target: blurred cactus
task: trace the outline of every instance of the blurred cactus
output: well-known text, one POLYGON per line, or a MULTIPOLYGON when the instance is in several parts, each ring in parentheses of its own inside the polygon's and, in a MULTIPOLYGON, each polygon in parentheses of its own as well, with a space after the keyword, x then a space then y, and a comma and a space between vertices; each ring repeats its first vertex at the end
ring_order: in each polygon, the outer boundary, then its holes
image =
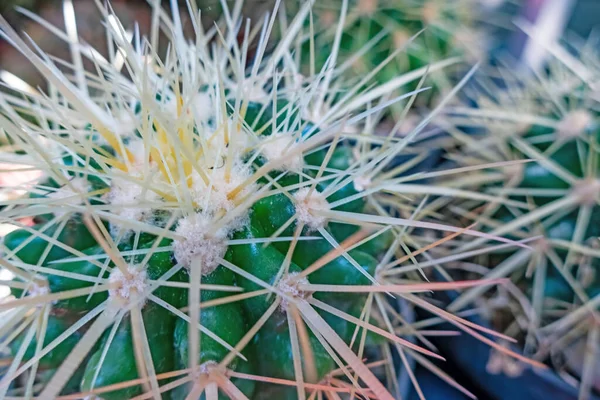
MULTIPOLYGON (((461 0, 452 2, 432 0, 360 0, 347 2, 348 11, 342 26, 340 17, 344 2, 338 1, 315 5, 312 29, 316 32, 313 43, 308 39, 302 49, 303 71, 319 71, 326 63, 328 58, 337 55, 333 51, 336 41, 340 42, 337 67, 356 80, 374 73, 374 79, 379 82, 390 82, 406 73, 432 64, 429 77, 423 86, 433 86, 433 90, 418 96, 416 105, 432 106, 441 93, 446 93, 456 84, 459 68, 439 70, 434 63, 454 57, 470 64, 485 58, 487 36, 479 27, 483 12, 479 1, 461 0)), ((417 88, 418 80, 403 86, 404 90, 417 88)))
MULTIPOLYGON (((516 286, 510 291, 497 292, 489 302, 493 318, 509 335, 521 337, 526 352, 541 361, 554 362, 557 369, 567 368, 579 375, 581 398, 589 397, 590 387, 597 382, 598 325, 595 321, 600 300, 599 249, 600 194, 599 165, 600 118, 596 84, 599 78, 597 54, 581 50, 576 59, 554 42, 549 48, 557 56, 539 76, 520 75, 501 69, 493 74, 504 78, 482 80, 480 87, 484 89, 474 99, 476 106, 450 110, 457 126, 479 127, 479 134, 472 136, 455 131, 455 136, 461 144, 460 153, 454 159, 462 163, 499 162, 503 165, 494 172, 470 174, 452 185, 485 192, 498 197, 523 203, 524 209, 492 203, 475 214, 470 214, 466 203, 450 205, 454 212, 477 223, 495 235, 508 235, 516 240, 527 240, 532 250, 505 250, 478 257, 478 264, 484 265, 483 276, 490 278, 510 277, 516 286)), ((473 289, 465 292, 449 308, 455 312, 474 301, 481 302, 485 290, 473 289)), ((459 247, 459 251, 475 250, 483 241, 476 240, 459 247)))

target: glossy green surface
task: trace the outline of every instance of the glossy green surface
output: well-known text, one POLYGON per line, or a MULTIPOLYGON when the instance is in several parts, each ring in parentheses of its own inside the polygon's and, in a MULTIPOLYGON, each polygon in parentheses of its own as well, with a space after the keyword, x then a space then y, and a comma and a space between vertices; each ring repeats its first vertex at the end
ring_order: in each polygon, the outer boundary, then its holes
MULTIPOLYGON (((253 244, 238 245, 232 246, 230 251, 227 256, 232 263, 248 272, 257 278, 269 284, 273 284, 276 277, 284 260, 284 255, 272 246, 264 247, 262 243, 251 243, 253 244)), ((244 307, 250 322, 258 320, 266 311, 273 301, 273 295, 268 301, 266 295, 263 295, 244 300, 244 307)), ((251 239, 264 237, 261 233, 260 229, 252 225, 235 233, 234 239, 251 239)), ((256 283, 237 275, 236 280, 238 285, 242 287, 247 292, 259 290, 264 288, 256 283)), ((292 263, 289 268, 290 273, 301 271, 299 267, 292 263)))
MULTIPOLYGON (((39 363, 40 368, 54 368, 58 367, 81 338, 81 333, 75 332, 42 358, 39 363)), ((45 347, 67 330, 71 325, 69 322, 62 318, 50 315, 48 319, 44 337, 43 346, 45 347)), ((23 358, 24 362, 28 361, 35 356, 35 352, 39 336, 36 334, 28 345, 23 358)), ((10 349, 13 356, 17 354, 27 335, 27 327, 10 345, 10 349)))
MULTIPOLYGON (((16 256, 20 258, 24 263, 35 265, 41 260, 42 265, 51 261, 57 260, 72 255, 70 251, 54 245, 44 238, 36 236, 16 252, 16 256)), ((57 241, 76 250, 84 250, 96 244, 95 240, 91 234, 79 219, 75 218, 71 218, 66 223, 60 233, 56 238, 57 241)), ((23 229, 18 229, 5 236, 3 242, 8 250, 14 250, 35 234, 23 229)), ((60 224, 55 224, 44 230, 45 224, 39 224, 32 227, 33 230, 40 231, 49 238, 53 238, 60 224)))
MULTIPOLYGON (((106 278, 108 277, 107 267, 113 267, 111 264, 105 266, 105 261, 103 258, 95 261, 104 267, 104 271, 100 267, 89 261, 84 261, 68 262, 68 258, 62 262, 51 264, 51 268, 60 271, 69 272, 91 277, 106 278)), ((106 291, 96 293, 89 297, 85 295, 78 297, 59 301, 54 305, 55 307, 77 312, 90 310, 106 300, 108 296, 106 291)), ((48 274, 47 277, 51 293, 55 293, 87 287, 95 285, 93 281, 81 279, 75 279, 53 274, 48 274)), ((85 255, 91 255, 89 256, 104 254, 103 250, 100 246, 96 245, 83 251, 85 255)))
MULTIPOLYGON (((200 324, 208 329, 232 346, 235 346, 242 337, 247 327, 244 319, 243 312, 239 304, 231 303, 201 309, 199 317, 200 319, 200 324)), ((190 327, 188 322, 178 318, 175 329, 174 338, 174 346, 176 354, 176 363, 178 368, 186 368, 189 364, 189 331, 190 327)), ((200 350, 198 357, 199 364, 211 361, 219 363, 229 353, 228 349, 204 333, 200 333, 200 350)), ((232 365, 236 365, 238 361, 236 360, 232 365)))
MULTIPOLYGON (((110 333, 110 328, 105 332, 101 344, 98 349, 92 356, 87 365, 81 384, 81 391, 91 390, 94 376, 99 369, 97 378, 93 387, 98 388, 139 378, 134 353, 131 323, 127 314, 121 322, 113 339, 108 348, 104 362, 100 365, 101 357, 110 333)), ((146 305, 142 312, 142 316, 154 367, 157 374, 173 371, 174 365, 174 351, 172 345, 175 318, 172 313, 156 305, 146 305)), ((102 394, 102 398, 106 400, 117 400, 130 398, 140 394, 142 390, 141 386, 135 385, 126 388, 102 394)), ((168 399, 169 395, 165 394, 162 399, 168 399)))
MULTIPOLYGON (((201 309, 199 317, 200 324, 218 336, 233 347, 239 342, 248 328, 245 322, 242 308, 237 302, 201 309)), ((190 325, 182 319, 177 320, 174 335, 174 346, 176 363, 175 368, 180 369, 189 368, 189 333, 190 325)), ((209 362, 219 363, 229 353, 228 349, 204 333, 200 333, 200 352, 197 357, 200 365, 209 362)), ((236 358, 227 366, 230 369, 251 374, 254 370, 254 356, 251 346, 243 352, 249 361, 236 358)), ((251 397, 254 390, 254 385, 252 381, 237 379, 233 379, 234 383, 246 396, 251 397)), ((187 384, 174 390, 173 399, 185 399, 192 385, 187 384)))
MULTIPOLYGON (((266 376, 295 380, 292 349, 290 340, 289 329, 286 316, 282 313, 276 313, 271 318, 259 332, 255 339, 255 344, 260 353, 258 366, 259 374, 266 376)), ((333 360, 312 333, 309 333, 310 342, 314 357, 318 381, 330 371, 335 368, 335 364, 333 360)), ((304 375, 306 378, 306 366, 304 366, 304 375)))

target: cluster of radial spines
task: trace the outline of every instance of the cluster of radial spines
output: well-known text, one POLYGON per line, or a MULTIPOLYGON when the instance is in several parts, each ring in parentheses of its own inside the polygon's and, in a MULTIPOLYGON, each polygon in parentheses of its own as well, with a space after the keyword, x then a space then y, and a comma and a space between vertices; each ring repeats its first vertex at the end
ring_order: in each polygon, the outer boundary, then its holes
MULTIPOLYGON (((598 319, 599 299, 597 295, 598 276, 595 272, 599 261, 598 237, 592 234, 600 201, 600 182, 598 174, 599 103, 597 82, 600 78, 598 67, 599 57, 591 43, 576 47, 576 56, 558 43, 544 43, 539 34, 523 23, 520 27, 548 51, 550 57, 543 71, 519 75, 504 68, 492 70, 491 80, 482 76, 481 92, 473 98, 476 107, 458 107, 450 110, 450 118, 458 128, 455 133, 462 147, 462 155, 454 159, 464 165, 482 162, 501 162, 521 158, 528 159, 528 163, 516 163, 495 173, 484 174, 474 173, 454 185, 488 192, 502 198, 524 198, 529 204, 528 209, 520 211, 510 209, 510 220, 495 219, 501 204, 491 203, 478 214, 468 213, 468 205, 453 203, 450 208, 461 218, 476 221, 494 234, 509 235, 531 242, 532 251, 509 253, 495 257, 495 269, 482 268, 477 271, 478 276, 513 277, 514 283, 509 290, 494 293, 487 303, 491 309, 501 308, 515 317, 508 329, 524 338, 526 352, 536 359, 555 361, 561 358, 576 375, 581 397, 585 398, 597 377, 597 367, 592 360, 597 358, 598 319), (480 130, 476 140, 463 135, 460 131, 465 125, 480 130), (566 298, 558 295, 555 284, 557 278, 564 282, 564 289, 572 293, 566 298), (535 177, 553 181, 556 187, 549 188, 535 182, 535 177), (565 146, 570 146, 572 153, 566 153, 565 146)), ((473 289, 465 292, 449 309, 456 311, 476 300, 483 301, 483 289, 473 289)), ((466 243, 459 248, 466 250, 474 245, 466 243)), ((558 362, 556 368, 563 371, 564 365, 558 362)), ((477 262, 484 265, 489 259, 482 259, 477 262)))
MULTIPOLYGON (((51 88, 46 95, 33 90, 23 97, 3 95, 1 124, 27 154, 25 161, 59 183, 60 190, 38 183, 33 190, 51 193, 48 200, 16 200, 2 213, 4 219, 18 224, 17 218, 53 213, 55 224, 73 214, 85 214, 85 222, 97 235, 114 267, 108 279, 98 278, 90 291, 109 291, 110 299, 72 325, 73 332, 87 321, 93 324, 40 395, 56 397, 102 333, 120 318, 129 318, 140 331, 140 308, 148 302, 160 302, 150 291, 166 284, 167 276, 151 282, 141 270, 156 248, 139 252, 146 259, 132 266, 116 246, 124 237, 146 232, 176 240, 180 261, 169 274, 186 267, 191 270, 187 289, 197 292, 201 283, 191 278, 206 272, 222 257, 230 230, 244 224, 247 210, 257 199, 270 193, 295 192, 291 197, 297 204, 299 222, 318 232, 331 219, 366 228, 338 249, 348 258, 347 249, 369 236, 392 230, 397 238, 378 266, 377 285, 352 289, 369 294, 368 307, 363 310, 360 336, 374 330, 392 342, 405 362, 404 352, 433 354, 398 337, 395 331, 414 333, 388 306, 386 293, 401 292, 405 300, 445 317, 437 308, 407 292, 452 288, 454 284, 408 287, 406 277, 419 281, 396 266, 462 234, 498 239, 472 230, 419 221, 428 215, 423 197, 455 194, 468 197, 474 194, 421 185, 399 184, 396 174, 411 166, 383 170, 424 126, 431 116, 405 138, 396 138, 397 129, 382 138, 372 135, 372 121, 386 105, 387 90, 360 91, 361 85, 346 87, 331 67, 301 81, 292 51, 309 9, 307 4, 291 22, 270 57, 264 57, 267 39, 275 14, 256 29, 239 23, 234 7, 225 18, 226 30, 201 30, 196 13, 191 12, 195 39, 184 38, 179 17, 169 17, 160 7, 153 8, 157 19, 148 38, 129 32, 110 11, 102 7, 113 49, 106 59, 68 35, 75 59, 57 63, 24 42, 4 23, 2 31, 46 77, 51 88), (299 173, 303 155, 324 148, 358 143, 350 170, 329 172, 328 178, 336 182, 328 194, 352 182, 360 195, 368 198, 373 214, 335 212, 335 204, 326 203, 316 188, 326 165, 317 166, 317 179, 300 172, 303 182, 297 187, 282 187, 275 181, 261 186, 256 183, 272 171, 299 173), (271 121, 276 134, 265 139, 242 119, 250 100, 264 106, 281 97, 288 101, 285 122, 271 121), (415 228, 453 232, 439 243, 411 231, 415 228), (170 50, 161 58, 155 53, 159 29, 167 32, 170 50), (259 47, 250 71, 246 70, 248 40, 258 36, 259 47), (97 178, 103 189, 86 188, 73 175, 97 178), (201 254, 208 270, 191 269, 190 253, 201 254), (255 156, 262 154, 268 162, 254 172, 248 167, 255 156), (96 74, 79 70, 82 57, 94 61, 96 74), (380 313, 382 329, 368 323, 370 316, 380 313), (24 110, 38 120, 36 124, 27 122, 17 111, 24 110), (278 134, 288 132, 294 140, 282 141, 278 134), (110 233, 99 223, 101 219, 110 221, 110 233), (101 146, 108 144, 115 152, 109 155, 101 146), (168 212, 164 220, 156 219, 160 211, 168 212), (406 196, 416 198, 416 203, 406 204, 406 196), (240 31, 244 39, 241 45, 236 40, 240 31), (343 88, 341 99, 333 95, 343 88), (76 160, 66 164, 65 155, 76 160), (389 211, 389 206, 399 207, 400 211, 389 211), (61 66, 74 73, 61 73, 61 66)), ((343 359, 338 364, 343 374, 358 387, 357 378, 368 388, 358 389, 388 399, 392 397, 361 359, 364 341, 357 354, 342 344, 315 312, 307 294, 317 290, 350 290, 333 286, 317 288, 306 282, 306 274, 282 276, 276 286, 257 280, 267 292, 274 292, 283 309, 297 322, 302 320, 343 359)), ((33 310, 37 319, 49 313, 54 301, 68 297, 70 293, 49 293, 35 274, 39 267, 20 263, 10 256, 4 266, 31 284, 25 297, 3 305, 16 318, 33 310)), ((159 379, 147 365, 139 370, 149 397, 159 397, 159 379)), ((12 377, 36 366, 44 349, 23 367, 14 361, 0 388, 4 394, 12 377)), ((189 376, 212 375, 223 385, 223 371, 204 365, 189 376)), ((178 316, 197 323, 197 313, 170 310, 178 316)), ((309 388, 299 373, 294 383, 300 393, 309 388)), ((136 343, 142 366, 148 349, 143 343, 136 343)), ((199 298, 190 295, 189 310, 198 310, 199 298)), ((190 349, 198 347, 198 331, 192 330, 190 349)), ((387 362, 387 374, 395 377, 394 366, 387 362)), ((469 333, 462 319, 452 320, 469 333)), ((425 68, 412 75, 413 80, 425 74, 425 68)), ((241 350, 232 348, 228 362, 241 350)), ((244 273, 236 265, 229 266, 235 273, 244 273)), ((320 390, 335 381, 329 377, 320 390)), ((412 274, 421 267, 409 265, 412 274)), ((234 293, 240 288, 220 288, 234 293)), ((412 97, 413 92, 392 100, 412 97)), ((71 248, 74 257, 83 257, 71 248)))

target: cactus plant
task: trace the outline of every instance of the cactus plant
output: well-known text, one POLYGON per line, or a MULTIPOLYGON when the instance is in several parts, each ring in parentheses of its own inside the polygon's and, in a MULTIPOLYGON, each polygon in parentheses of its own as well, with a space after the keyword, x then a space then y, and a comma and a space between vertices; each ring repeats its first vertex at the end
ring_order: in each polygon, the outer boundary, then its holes
MULTIPOLYGON (((580 398, 586 398, 597 379, 598 326, 597 322, 600 291, 598 240, 599 195, 598 166, 599 117, 595 83, 598 78, 596 54, 581 51, 576 59, 554 42, 549 48, 556 57, 538 76, 512 74, 505 70, 500 71, 504 79, 500 84, 508 89, 501 90, 497 81, 490 79, 480 86, 488 89, 475 98, 477 108, 458 108, 453 110, 457 125, 463 124, 467 115, 471 126, 486 127, 478 136, 467 136, 457 130, 454 135, 462 144, 460 160, 465 163, 496 162, 513 162, 493 173, 475 173, 452 184, 458 187, 484 191, 502 198, 528 202, 528 210, 518 210, 511 206, 491 204, 475 213, 466 212, 469 206, 463 203, 450 205, 462 217, 474 220, 493 235, 508 235, 516 240, 529 240, 532 251, 498 251, 476 261, 486 267, 475 275, 490 278, 510 277, 515 285, 511 291, 494 294, 488 301, 492 317, 498 321, 505 332, 520 337, 526 353, 539 360, 552 362, 557 370, 576 375, 579 380, 580 398), (526 163, 514 161, 528 158, 526 163)), ((465 291, 449 308, 456 312, 474 301, 482 302, 481 296, 485 291, 477 288, 465 291)), ((475 249, 483 242, 476 240, 458 247, 459 252, 475 249)))
MULTIPOLYGON (((426 339, 401 318, 388 301, 393 293, 454 323, 457 327, 516 358, 528 361, 478 333, 482 328, 440 310, 419 294, 424 291, 492 284, 496 281, 426 283, 414 270, 405 274, 402 264, 462 234, 516 245, 513 240, 443 223, 426 207, 428 196, 460 196, 484 204, 494 197, 414 182, 423 174, 399 177, 419 159, 398 165, 393 162, 457 90, 460 85, 406 137, 398 138, 394 129, 385 137, 375 136, 368 118, 391 103, 416 96, 418 90, 388 100, 380 90, 361 92, 328 69, 317 76, 301 76, 290 49, 304 40, 299 34, 312 6, 307 2, 295 16, 269 55, 264 50, 278 11, 255 28, 240 22, 239 8, 225 9, 224 30, 202 28, 194 2, 188 8, 194 36, 185 38, 176 2, 172 2, 172 17, 156 3, 151 7, 156 20, 147 38, 121 25, 110 9, 100 5, 111 45, 106 57, 78 42, 73 30, 63 33, 39 21, 69 42, 74 60, 57 62, 26 42, 1 18, 1 31, 48 80, 48 92, 2 94, 0 125, 44 178, 22 198, 6 202, 1 218, 21 227, 4 238, 2 267, 13 273, 12 297, 0 303, 2 344, 13 355, 0 382, 0 398, 15 389, 47 399, 70 393, 107 399, 144 398, 304 398, 322 393, 357 393, 365 397, 392 399, 395 383, 375 370, 383 365, 392 372, 390 343, 404 361, 407 352, 459 389, 466 391, 422 356, 439 357, 432 351, 401 337, 416 335, 427 345, 426 339), (247 53, 249 40, 258 36, 259 46, 251 60, 247 53), (451 233, 444 238, 422 235, 422 231, 451 233), (167 54, 157 54, 161 40, 168 40, 167 54), (37 120, 33 123, 19 115, 23 107, 37 120), (95 65, 94 71, 83 70, 83 57, 95 65), (19 222, 22 217, 34 218, 33 227, 19 222), (13 387, 20 376, 28 376, 22 387, 13 387)), ((431 176, 449 175, 459 171, 431 172, 431 176)), ((407 79, 420 79, 424 69, 407 79)))
MULTIPOLYGON (((314 7, 314 21, 310 28, 317 34, 307 35, 302 54, 303 71, 317 71, 323 67, 339 41, 338 69, 355 80, 376 70, 375 80, 382 83, 393 81, 407 73, 443 60, 455 64, 460 60, 470 63, 478 61, 485 57, 488 35, 482 33, 479 24, 483 14, 482 6, 479 1, 463 0, 451 2, 432 0, 359 0, 355 1, 337 1, 320 4, 314 7), (340 11, 345 7, 349 10, 344 20, 337 23, 340 11)), ((429 107, 440 99, 440 93, 446 93, 455 85, 459 70, 439 69, 431 65, 426 85, 434 89, 416 98, 416 104, 429 107)), ((419 82, 407 82, 403 89, 414 89, 419 82)), ((401 115, 401 107, 395 107, 396 116, 401 115)))

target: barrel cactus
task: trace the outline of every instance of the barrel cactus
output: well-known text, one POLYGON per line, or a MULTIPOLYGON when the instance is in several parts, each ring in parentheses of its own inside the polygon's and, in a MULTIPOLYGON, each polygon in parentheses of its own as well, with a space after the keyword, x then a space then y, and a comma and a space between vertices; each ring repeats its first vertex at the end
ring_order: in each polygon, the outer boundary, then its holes
MULTIPOLYGON (((339 40, 339 60, 337 67, 349 77, 357 80, 372 72, 378 82, 388 82, 396 80, 410 71, 428 67, 429 71, 426 86, 431 85, 434 89, 416 99, 416 105, 430 106, 440 99, 440 93, 449 92, 454 85, 461 69, 454 65, 450 69, 448 64, 471 63, 484 59, 489 35, 480 28, 480 22, 484 11, 480 1, 462 0, 452 2, 432 0, 367 0, 345 1, 339 0, 315 5, 313 26, 314 36, 308 35, 303 47, 302 62, 304 71, 317 71, 324 66, 339 40), (342 25, 337 23, 342 9, 348 9, 342 25), (440 69, 440 61, 447 67, 440 69)), ((405 82, 404 90, 417 88, 418 81, 405 82)), ((396 115, 401 115, 401 107, 391 107, 397 109, 396 115)))
MULTIPOLYGON (((579 59, 571 56, 555 42, 549 48, 556 57, 539 76, 525 75, 516 76, 505 70, 500 71, 506 79, 500 84, 509 90, 501 90, 497 80, 491 79, 481 86, 489 90, 475 99, 476 108, 459 108, 452 110, 458 125, 463 124, 465 115, 469 118, 469 129, 477 126, 483 129, 477 136, 464 135, 457 130, 456 138, 461 142, 464 163, 498 162, 503 165, 494 172, 474 173, 451 184, 464 189, 483 191, 502 199, 526 202, 529 207, 525 210, 493 202, 467 217, 465 204, 446 204, 493 235, 504 235, 530 243, 532 250, 497 250, 477 259, 477 263, 487 267, 476 276, 491 278, 509 277, 516 284, 511 292, 495 293, 487 304, 492 306, 494 319, 502 321, 500 328, 520 337, 526 353, 539 360, 554 362, 557 369, 567 368, 580 379, 581 398, 586 398, 593 383, 598 381, 597 365, 598 329, 597 319, 600 296, 599 253, 598 230, 600 183, 598 179, 600 131, 596 83, 598 79, 597 54, 581 53, 579 59)), ((451 305, 451 311, 458 311, 474 301, 480 301, 485 290, 477 288, 468 290, 451 305)), ((458 250, 468 252, 483 244, 479 239, 459 246, 458 250)))
MULTIPOLYGON (((376 369, 386 364, 392 368, 389 344, 405 359, 404 351, 439 358, 434 352, 404 338, 415 334, 409 323, 400 319, 388 300, 395 294, 446 319, 495 347, 499 346, 475 332, 481 328, 443 312, 417 293, 496 282, 488 281, 427 283, 417 274, 396 270, 400 265, 462 234, 516 244, 512 241, 466 228, 444 225, 426 205, 428 197, 462 196, 484 204, 494 197, 419 183, 421 172, 399 178, 418 163, 418 157, 398 163, 398 157, 440 109, 436 109, 406 137, 374 136, 369 117, 393 103, 416 95, 413 91, 390 100, 381 90, 362 92, 329 70, 314 76, 302 76, 290 49, 305 40, 300 34, 312 4, 303 5, 272 50, 265 51, 278 10, 256 28, 242 22, 238 8, 225 9, 224 29, 203 29, 193 1, 182 15, 172 1, 172 16, 154 2, 152 25, 147 37, 122 25, 109 8, 98 7, 105 18, 109 48, 105 55, 78 41, 73 18, 66 33, 39 21, 70 44, 73 60, 55 60, 21 38, 4 20, 0 20, 1 31, 47 80, 48 89, 2 94, 0 124, 33 168, 44 175, 23 197, 6 202, 0 218, 20 228, 4 237, 2 267, 15 275, 8 283, 13 296, 0 302, 2 346, 12 352, 0 382, 0 397, 15 392, 46 399, 69 393, 106 399, 147 398, 305 398, 316 393, 353 393, 392 400, 395 382, 376 369), (433 242, 421 231, 450 233, 433 242), (192 27, 192 37, 184 36, 183 20, 192 27), (252 38, 259 40, 252 55, 247 51, 252 38)), ((424 70, 410 77, 419 80, 424 70)), ((420 362, 431 367, 425 356, 420 362)))

